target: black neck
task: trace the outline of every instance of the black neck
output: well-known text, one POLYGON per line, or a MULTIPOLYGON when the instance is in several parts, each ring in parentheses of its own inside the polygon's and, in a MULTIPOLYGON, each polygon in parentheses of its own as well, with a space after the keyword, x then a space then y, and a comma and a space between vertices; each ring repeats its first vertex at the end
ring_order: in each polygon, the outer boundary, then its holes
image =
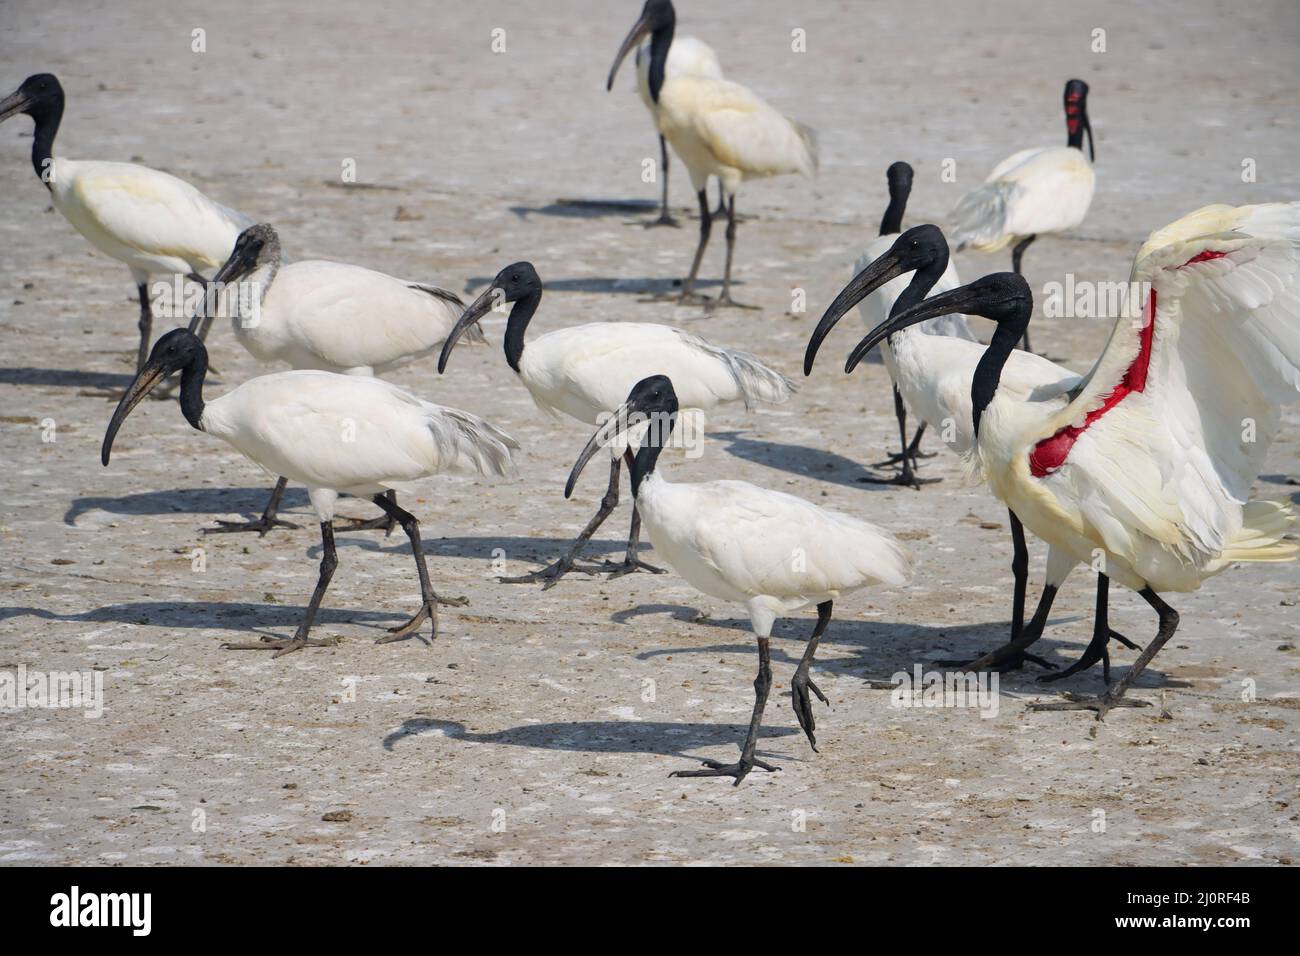
POLYGON ((999 323, 986 350, 978 363, 973 377, 971 389, 974 437, 978 438, 980 422, 984 411, 992 401, 998 387, 1003 369, 1010 356, 1023 336, 1028 323, 1028 315, 1023 323, 999 323))
POLYGON ((654 102, 658 102, 661 89, 665 79, 665 70, 668 53, 674 35, 675 23, 671 21, 667 25, 657 28, 652 35, 650 47, 650 62, 648 80, 651 97, 654 102))
POLYGON ((1086 123, 1086 117, 1081 111, 1071 130, 1067 125, 1067 145, 1076 149, 1083 150, 1083 140, 1086 123))
POLYGON ((208 358, 205 350, 200 350, 182 370, 180 402, 181 409, 186 419, 193 428, 201 430, 200 422, 205 405, 202 395, 202 388, 208 368, 208 358))
POLYGON ((654 471, 663 448, 668 443, 670 435, 677 421, 677 412, 675 408, 668 416, 666 426, 659 427, 658 423, 663 419, 657 417, 652 422, 652 426, 646 435, 646 442, 636 452, 630 470, 630 478, 633 497, 635 498, 644 479, 654 471))
POLYGON ((891 307, 890 318, 894 318, 906 310, 922 302, 928 295, 930 291, 942 276, 947 264, 946 259, 938 257, 913 273, 913 278, 891 307))
POLYGON ((32 152, 32 165, 37 175, 47 187, 51 189, 53 146, 65 105, 61 92, 57 97, 42 105, 31 114, 35 124, 32 152))
POLYGON ((880 228, 880 236, 902 233, 902 222, 910 191, 909 185, 890 183, 890 202, 884 214, 880 228))
POLYGON ((509 316, 504 341, 504 351, 508 364, 517 374, 520 370, 519 362, 524 350, 524 340, 528 324, 539 306, 542 294, 541 290, 537 289, 516 301, 509 316))

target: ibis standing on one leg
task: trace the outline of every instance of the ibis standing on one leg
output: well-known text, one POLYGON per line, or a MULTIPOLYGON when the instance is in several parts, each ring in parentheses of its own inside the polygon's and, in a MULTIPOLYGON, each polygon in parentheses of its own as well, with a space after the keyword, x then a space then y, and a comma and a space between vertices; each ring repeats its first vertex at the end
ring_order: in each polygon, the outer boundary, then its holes
MULTIPOLYGON (((283 265, 279 236, 272 226, 261 222, 241 232, 227 261, 213 278, 212 285, 223 292, 219 307, 229 314, 236 339, 261 363, 284 362, 292 367, 364 376, 382 374, 439 349, 465 306, 456 294, 433 285, 400 279, 359 266, 323 260, 302 260, 283 265)), ((277 525, 295 527, 276 516, 287 481, 281 476, 261 517, 247 522, 222 521, 204 533, 256 531, 261 536, 277 525)), ((350 519, 344 531, 383 527, 390 534, 396 521, 390 512, 380 519, 350 519)), ((475 341, 483 342, 480 329, 470 330, 475 341)), ((395 492, 386 496, 395 502, 395 492)))
POLYGON ((1004 367, 1032 317, 1032 293, 1021 275, 998 273, 912 306, 871 335, 872 340, 919 321, 958 311, 991 319, 998 327, 976 370, 972 387, 974 462, 991 488, 1034 533, 1078 562, 1102 560, 1105 577, 1138 592, 1159 616, 1159 629, 1127 674, 1101 695, 1034 706, 1038 709, 1093 709, 1100 719, 1113 706, 1132 703, 1123 695, 1177 629, 1179 616, 1161 594, 1196 590, 1204 580, 1238 562, 1292 561, 1300 548, 1286 533, 1295 518, 1290 503, 1248 499, 1280 421, 1280 406, 1300 400, 1300 202, 1237 207, 1207 206, 1153 233, 1136 255, 1131 278, 1143 296, 1141 320, 1121 314, 1102 353, 1080 385, 1062 394, 1013 397, 1000 388, 1004 367))
MULTIPOLYGON (((982 252, 995 252, 1014 242, 1012 265, 1014 273, 1021 274, 1021 259, 1026 249, 1039 235, 1069 231, 1080 225, 1086 216, 1095 190, 1093 135, 1087 110, 1088 85, 1080 79, 1070 79, 1065 86, 1064 101, 1067 129, 1067 146, 1020 150, 997 165, 982 186, 963 196, 951 214, 953 242, 958 252, 967 246, 982 252), (1088 136, 1089 159, 1085 159, 1082 153, 1084 133, 1088 136)), ((1030 349, 1027 331, 1023 348, 1030 349)))
POLYGON ((736 231, 735 193, 743 180, 791 173, 815 176, 818 162, 814 132, 785 116, 744 86, 724 79, 688 75, 669 76, 666 67, 675 27, 676 13, 670 0, 646 0, 642 14, 619 50, 608 77, 607 89, 611 89, 621 62, 648 34, 650 38, 649 89, 659 129, 687 168, 699 201, 701 227, 698 246, 680 297, 682 302, 701 301, 708 305, 738 306, 729 293, 736 231), (695 294, 694 287, 711 230, 712 215, 705 189, 710 175, 718 177, 727 207, 726 260, 722 292, 716 301, 695 294))
POLYGON ((376 643, 385 643, 414 634, 426 619, 437 637, 437 604, 465 605, 465 598, 441 599, 431 586, 416 518, 389 500, 386 493, 432 475, 455 470, 503 476, 512 466, 510 449, 519 447, 510 437, 475 415, 426 402, 378 379, 302 370, 281 372, 254 378, 209 403, 201 393, 208 366, 207 349, 193 332, 178 328, 161 337, 114 412, 103 442, 101 459, 107 466, 117 432, 133 408, 168 375, 181 371, 180 409, 191 426, 220 438, 267 471, 305 484, 319 520, 323 549, 318 581, 303 620, 292 639, 226 645, 238 649, 272 649, 279 655, 320 643, 308 635, 337 563, 333 531, 334 506, 339 493, 371 497, 375 504, 398 521, 410 540, 421 587, 421 607, 409 620, 376 643))
POLYGON ((830 620, 835 600, 871 585, 903 586, 912 578, 911 558, 904 546, 889 532, 849 515, 821 508, 797 497, 733 480, 670 484, 655 468, 677 420, 680 406, 671 377, 657 374, 635 384, 623 406, 593 435, 573 466, 564 494, 569 497, 585 464, 605 447, 617 461, 631 429, 646 424, 630 467, 633 493, 655 550, 676 572, 705 594, 746 606, 758 645, 760 666, 754 684, 756 701, 738 762, 704 761, 706 769, 674 772, 679 777, 731 776, 737 785, 755 766, 771 772, 780 768, 755 757, 758 734, 771 685, 770 634, 776 618, 815 604, 819 618, 791 682, 792 702, 799 723, 816 751, 815 723, 809 690, 825 704, 828 700, 809 675, 817 646, 830 620))
POLYGON ((156 274, 183 275, 206 285, 201 271, 219 267, 229 255, 237 236, 252 220, 209 199, 191 185, 171 175, 136 164, 101 161, 76 161, 53 157, 53 146, 65 105, 64 91, 55 75, 39 73, 26 79, 18 90, 0 102, 0 121, 21 112, 31 116, 35 124, 31 164, 50 193, 53 205, 96 249, 128 265, 137 288, 140 307, 137 371, 143 367, 149 352, 153 317, 148 288, 149 277, 156 274))
MULTIPOLYGON (((531 262, 517 262, 500 271, 491 284, 465 312, 446 340, 438 365, 441 374, 458 339, 498 303, 513 303, 504 338, 505 358, 541 409, 595 426, 621 405, 632 385, 649 374, 671 374, 686 407, 706 411, 726 401, 784 403, 796 389, 793 383, 746 352, 714 346, 700 337, 669 326, 626 322, 592 323, 553 331, 525 343, 526 330, 542 298, 542 282, 531 262)), ((581 549, 618 504, 620 462, 612 461, 609 485, 599 510, 563 557, 548 567, 521 577, 501 579, 508 583, 541 582, 548 589, 572 569, 594 574, 594 569, 575 564, 581 549)), ((625 561, 604 567, 618 575, 638 570, 659 571, 641 561, 637 554, 640 519, 635 504, 625 561)))

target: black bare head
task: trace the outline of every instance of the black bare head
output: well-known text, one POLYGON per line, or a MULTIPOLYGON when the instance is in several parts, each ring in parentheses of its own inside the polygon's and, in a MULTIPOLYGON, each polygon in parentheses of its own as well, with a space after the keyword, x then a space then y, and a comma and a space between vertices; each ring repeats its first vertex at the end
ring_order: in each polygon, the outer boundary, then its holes
POLYGON ((101 449, 102 465, 108 465, 115 436, 128 415, 148 394, 174 372, 182 371, 181 396, 182 413, 193 427, 199 428, 204 404, 201 395, 203 379, 209 366, 207 352, 201 338, 184 328, 177 328, 163 335, 155 344, 148 359, 122 397, 110 421, 101 449))
POLYGON ((494 308, 506 303, 515 303, 508 321, 504 346, 507 360, 513 370, 519 372, 519 360, 522 355, 525 330, 540 302, 542 294, 542 282, 532 262, 520 261, 503 268, 488 287, 464 312, 445 340, 439 359, 438 368, 440 374, 444 372, 452 350, 465 331, 494 308))
POLYGON ((35 124, 32 158, 33 168, 48 188, 51 184, 53 173, 51 168, 53 143, 64 110, 64 92, 58 78, 49 72, 29 76, 15 92, 0 101, 0 122, 22 112, 31 116, 35 124))
POLYGON ((237 238, 227 261, 213 277, 212 283, 226 283, 235 282, 252 273, 260 266, 273 261, 278 262, 281 254, 279 237, 274 228, 269 223, 259 223, 245 229, 237 238))
POLYGON ((652 99, 657 102, 664 79, 666 59, 675 28, 675 11, 671 0, 646 0, 639 18, 626 37, 616 56, 607 79, 607 91, 611 89, 618 70, 628 53, 636 49, 643 38, 648 34, 651 38, 649 86, 652 99))
POLYGON ((633 386, 626 401, 598 428, 577 459, 566 484, 565 497, 570 497, 583 468, 601 448, 611 448, 611 454, 619 454, 628 444, 629 431, 638 429, 638 448, 633 460, 630 477, 634 496, 639 490, 642 480, 653 471, 662 450, 667 444, 676 422, 679 409, 678 399, 671 381, 666 375, 658 374, 642 379, 633 386))
POLYGON ((880 225, 880 235, 896 234, 902 231, 902 222, 912 185, 914 173, 913 169, 907 162, 899 161, 890 165, 887 171, 887 179, 890 201, 880 225))
MULTIPOLYGON (((804 368, 805 376, 810 373, 821 344, 844 315, 866 297, 895 278, 910 272, 915 273, 906 290, 895 300, 891 316, 922 300, 947 269, 950 252, 941 229, 932 224, 923 224, 912 228, 898 236, 890 248, 856 275, 837 296, 824 314, 810 338, 805 354, 804 368)), ((875 334, 889 326, 888 321, 870 334, 868 350, 876 344, 875 334)), ((850 371, 858 362, 851 360, 845 371, 850 371)), ((897 329, 881 334, 882 340, 897 329)))
POLYGON ((1095 151, 1092 132, 1087 111, 1088 83, 1079 79, 1071 79, 1065 84, 1064 95, 1064 105, 1068 136, 1067 145, 1082 150, 1084 132, 1087 134, 1090 161, 1095 161, 1095 151))

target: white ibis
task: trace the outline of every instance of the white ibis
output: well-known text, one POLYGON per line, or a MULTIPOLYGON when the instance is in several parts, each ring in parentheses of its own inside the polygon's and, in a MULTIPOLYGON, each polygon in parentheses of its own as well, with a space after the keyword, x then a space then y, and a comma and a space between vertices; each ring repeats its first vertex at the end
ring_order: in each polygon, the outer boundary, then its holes
MULTIPOLYGON (((886 465, 901 461, 900 473, 892 478, 867 476, 858 480, 872 483, 897 484, 919 488, 921 484, 940 480, 917 478, 914 472, 927 422, 923 419, 910 443, 907 437, 906 405, 897 383, 900 372, 889 343, 880 346, 886 368, 894 384, 893 391, 895 411, 899 427, 901 447, 900 453, 879 464, 886 465)), ((902 232, 902 223, 915 172, 907 162, 892 163, 886 172, 890 201, 882 219, 879 236, 869 244, 854 266, 855 276, 891 248, 897 235, 902 232)), ((869 329, 873 328, 890 316, 896 301, 907 288, 909 279, 900 274, 867 294, 859 304, 859 310, 869 329)), ((951 336, 973 343, 977 340, 961 316, 947 316, 919 327, 919 331, 932 335, 951 336)), ((946 291, 962 284, 950 259, 947 266, 933 287, 937 291, 946 291)))
MULTIPOLYGON (((1110 707, 1134 703, 1123 696, 1175 630, 1180 617, 1159 595, 1196 590, 1204 580, 1237 562, 1294 561, 1300 545, 1284 536, 1294 517, 1290 503, 1248 500, 1279 423, 1279 406, 1300 400, 1300 202, 1244 206, 1209 205, 1153 233, 1137 254, 1130 279, 1145 295, 1142 321, 1120 316, 1102 353, 1082 383, 1064 394, 1013 396, 1002 388, 1003 369, 1032 316, 1032 292, 1021 276, 1002 272, 914 305, 871 333, 864 345, 918 321, 957 311, 990 319, 998 325, 971 384, 975 443, 971 460, 992 489, 1033 532, 1076 562, 1103 560, 1105 575, 1140 594, 1159 616, 1158 632, 1123 678, 1100 695, 1038 705, 1040 709, 1093 709, 1100 719, 1110 707)), ((1026 629, 1021 646, 1037 638, 1026 629)))
MULTIPOLYGON (((944 435, 951 450, 964 457, 969 454, 974 444, 971 386, 985 347, 961 336, 924 334, 927 322, 900 327, 881 341, 873 334, 853 351, 845 366, 851 372, 877 342, 890 356, 897 389, 922 420, 944 435)), ((872 262, 866 263, 827 309, 809 341, 803 367, 810 374, 818 349, 840 319, 859 301, 870 301, 882 291, 906 281, 906 287, 896 294, 887 316, 880 317, 876 328, 920 302, 950 274, 949 248, 940 229, 929 224, 914 227, 896 238, 872 262)), ((1051 664, 1015 649, 1024 629, 1024 609, 1028 575, 1028 553, 1021 522, 1012 510, 1008 517, 1012 534, 1014 588, 1011 642, 970 662, 943 662, 981 669, 1019 667, 1027 657, 1043 667, 1051 664)), ((1062 394, 1080 385, 1080 376, 1034 353, 1018 349, 1008 359, 1002 378, 1004 392, 1022 399, 1062 394)), ((1108 626, 1107 583, 1103 574, 1098 583, 1098 609, 1094 624, 1094 642, 1079 663, 1058 676, 1066 676, 1101 659, 1105 675, 1109 675, 1108 641, 1112 638, 1134 649, 1132 642, 1108 626)), ((1064 551, 1049 547, 1046 571, 1046 585, 1054 594, 1076 564, 1064 551)), ((1041 634, 1051 604, 1041 604, 1028 627, 1041 634)))
MULTIPOLYGON (((498 303, 513 303, 504 338, 504 356, 540 408, 554 415, 565 415, 594 426, 621 405, 632 385, 651 373, 671 374, 687 407, 704 411, 731 401, 784 403, 796 389, 793 383, 746 352, 715 346, 698 336, 669 326, 626 322, 591 323, 553 331, 525 343, 525 332, 542 299, 542 282, 531 262, 517 262, 500 271, 486 291, 469 307, 448 336, 439 360, 439 372, 444 372, 450 353, 461 336, 498 303)), ((617 505, 620 465, 617 459, 612 462, 608 489, 600 508, 566 554, 552 565, 521 577, 500 579, 508 583, 542 582, 548 589, 572 569, 594 574, 593 569, 574 564, 581 549, 617 505)), ((637 558, 640 519, 634 506, 625 561, 604 567, 617 575, 639 570, 658 571, 637 558)))
MULTIPOLYGON (((223 292, 221 306, 230 316, 235 337, 255 358, 264 363, 283 362, 296 369, 310 369, 365 376, 382 374, 439 349, 465 305, 456 294, 436 286, 400 279, 359 266, 324 260, 304 260, 283 264, 279 236, 271 225, 261 222, 241 232, 228 259, 213 278, 212 287, 223 292)), ((287 481, 281 476, 261 517, 247 522, 220 521, 206 533, 257 531, 261 536, 277 525, 295 527, 276 516, 287 481)), ((394 519, 390 515, 371 521, 350 518, 349 531, 384 526, 391 533, 394 519)), ((481 331, 474 329, 478 342, 483 341, 481 331)))
POLYGON ((512 468, 510 449, 519 447, 512 438, 475 415, 423 401, 400 388, 377 379, 306 370, 285 371, 254 378, 206 404, 201 392, 208 365, 207 350, 197 336, 185 328, 163 335, 115 409, 102 446, 101 461, 107 466, 116 434, 131 410, 170 373, 181 371, 180 409, 191 426, 220 438, 267 471, 305 484, 320 523, 323 551, 318 582, 301 624, 292 638, 226 646, 237 649, 272 649, 276 656, 323 642, 307 636, 337 563, 332 525, 335 503, 340 493, 371 497, 375 504, 398 521, 411 542, 423 600, 417 613, 376 643, 386 643, 414 634, 426 618, 437 636, 437 604, 464 605, 465 598, 441 599, 430 584, 416 518, 385 497, 388 490, 408 488, 419 479, 454 470, 502 476, 512 468))
POLYGON ((809 690, 826 704, 828 700, 808 675, 818 644, 830 620, 835 600, 872 585, 902 586, 912 577, 911 558, 903 544, 887 531, 852 516, 818 507, 800 498, 734 480, 670 484, 655 468, 677 419, 680 405, 670 376, 653 375, 635 384, 625 403, 592 437, 573 466, 564 494, 570 495, 585 464, 605 447, 616 462, 631 429, 646 426, 630 468, 633 493, 656 552, 690 584, 709 596, 745 605, 758 645, 760 666, 754 683, 755 705, 739 761, 729 764, 707 759, 703 770, 675 771, 673 777, 731 776, 737 785, 755 766, 770 772, 780 768, 755 757, 757 737, 771 683, 770 634, 776 618, 816 604, 818 620, 791 682, 793 707, 800 725, 816 751, 815 726, 809 690))
POLYGON ((950 215, 952 240, 958 252, 968 246, 980 252, 995 252, 1014 242, 1012 254, 1013 272, 1021 273, 1021 257, 1038 235, 1069 231, 1082 223, 1088 211, 1095 189, 1093 136, 1087 111, 1088 84, 1073 78, 1065 84, 1064 101, 1067 129, 1066 147, 1041 147, 1018 151, 997 165, 982 185, 961 198, 950 215), (1089 159, 1085 159, 1082 152, 1084 132, 1088 136, 1089 159))
POLYGON ((736 227, 735 194, 742 180, 792 173, 815 176, 818 163, 814 132, 785 116, 747 88, 729 80, 689 75, 669 76, 666 67, 675 27, 675 11, 670 0, 646 0, 642 14, 619 50, 608 77, 607 89, 611 89, 618 69, 625 57, 649 34, 650 42, 648 85, 659 130, 688 169, 700 205, 700 237, 690 273, 683 285, 681 302, 701 301, 709 305, 739 306, 730 296, 730 286, 736 227), (718 177, 727 206, 726 263, 722 292, 716 301, 695 295, 694 286, 711 230, 712 216, 705 190, 709 175, 718 177))
MULTIPOLYGON (((723 72, 714 49, 694 36, 675 37, 669 49, 665 70, 666 77, 690 75, 722 80, 723 72)), ((644 42, 637 48, 635 59, 638 92, 658 131, 658 106, 651 96, 649 84, 650 42, 644 42)), ((646 226, 680 226, 670 213, 669 196, 669 162, 666 139, 658 134, 661 158, 662 195, 660 216, 646 226)), ((725 213, 725 202, 719 185, 720 203, 719 212, 725 213)))
POLYGON ((0 102, 0 121, 21 112, 31 116, 35 124, 31 164, 50 193, 53 205, 98 250, 128 266, 136 284, 140 307, 137 371, 142 368, 149 352, 153 318, 148 289, 149 276, 183 274, 206 285, 202 270, 218 268, 226 260, 240 231, 253 220, 212 200, 187 183, 171 175, 136 164, 102 161, 77 161, 53 157, 53 146, 64 108, 64 92, 56 76, 39 73, 26 79, 18 90, 0 102))

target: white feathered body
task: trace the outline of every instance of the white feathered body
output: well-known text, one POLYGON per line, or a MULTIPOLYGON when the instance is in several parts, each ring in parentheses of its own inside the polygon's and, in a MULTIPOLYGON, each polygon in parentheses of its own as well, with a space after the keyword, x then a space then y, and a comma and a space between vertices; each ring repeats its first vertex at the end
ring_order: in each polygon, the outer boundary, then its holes
POLYGON ((519 447, 512 438, 476 416, 421 400, 402 389, 377 379, 295 369, 254 378, 205 405, 199 427, 225 441, 268 472, 306 485, 322 521, 332 520, 333 501, 339 492, 368 497, 390 489, 406 490, 415 480, 446 472, 504 475, 512 468, 510 449, 519 447))
POLYGON ((1084 221, 1095 190, 1095 172, 1081 150, 1067 145, 1021 150, 997 165, 983 185, 962 197, 951 214, 950 240, 958 250, 968 246, 982 252, 998 251, 1018 238, 1066 231, 1077 227, 1084 221))
POLYGON ((1137 256, 1131 280, 1151 284, 1145 317, 1155 321, 1144 388, 1118 392, 1140 355, 1143 323, 1118 318, 1107 347, 1075 395, 1026 402, 998 392, 984 415, 976 461, 993 489, 1035 534, 1081 561, 1104 554, 1106 573, 1129 588, 1187 592, 1236 561, 1294 560, 1298 546, 1283 537, 1293 518, 1289 504, 1247 500, 1277 427, 1280 405, 1300 400, 1300 203, 1240 207, 1208 206, 1153 234, 1137 256), (1087 423, 1062 462, 1036 477, 1029 458, 1039 442, 1087 423))
MULTIPOLYGON (((723 78, 723 72, 715 51, 706 43, 693 36, 675 36, 670 46, 665 66, 665 78, 681 76, 696 76, 717 79, 723 78)), ((650 41, 646 40, 638 47, 635 56, 637 90, 642 102, 653 117, 657 115, 657 107, 651 96, 649 87, 650 41)))
POLYGON ((774 619, 809 605, 835 600, 870 585, 902 586, 912 579, 911 558, 903 544, 890 533, 858 518, 816 506, 800 498, 733 480, 670 484, 655 471, 641 483, 636 503, 656 553, 690 584, 709 596, 746 605, 758 636, 768 636, 774 619))
POLYGON ((190 184, 172 175, 135 164, 103 161, 78 161, 54 158, 50 186, 53 205, 95 248, 130 267, 137 282, 143 284, 150 275, 213 271, 226 261, 241 230, 252 224, 252 220, 209 199, 190 184))
MULTIPOLYGON (((284 362, 295 368, 366 374, 384 372, 438 350, 463 310, 463 304, 453 293, 351 264, 319 260, 305 260, 284 265, 275 273, 256 313, 243 315, 238 307, 227 305, 236 339, 261 362, 284 362)), ((255 273, 249 280, 255 288, 260 278, 255 273)))
POLYGON ((718 177, 726 195, 731 196, 743 180, 792 173, 814 177, 818 163, 815 135, 810 129, 786 117, 746 87, 728 80, 688 75, 666 78, 660 92, 656 117, 660 131, 688 169, 696 192, 703 190, 710 175, 718 177))
POLYGON ((651 375, 662 374, 671 377, 682 407, 706 410, 731 401, 782 403, 795 391, 795 385, 748 353, 718 347, 688 332, 659 324, 610 322, 568 327, 528 340, 520 360, 520 377, 538 406, 553 413, 561 413, 591 425, 623 405, 634 384, 651 375))

